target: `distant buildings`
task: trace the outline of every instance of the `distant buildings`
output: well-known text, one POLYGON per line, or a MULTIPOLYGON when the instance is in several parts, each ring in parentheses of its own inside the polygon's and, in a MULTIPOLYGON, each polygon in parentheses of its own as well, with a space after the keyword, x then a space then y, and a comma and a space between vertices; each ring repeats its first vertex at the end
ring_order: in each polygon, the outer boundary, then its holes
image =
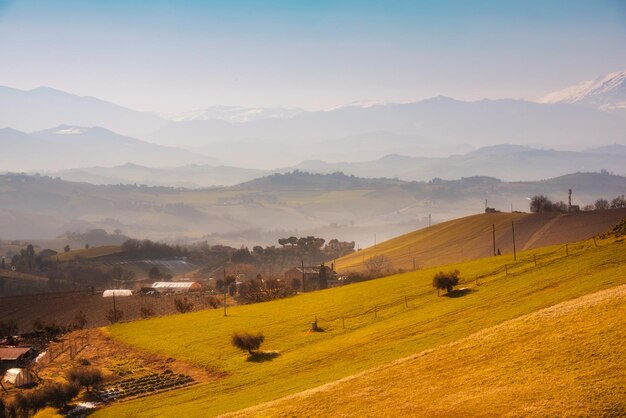
POLYGON ((300 282, 302 291, 306 291, 317 290, 335 286, 339 283, 337 279, 338 275, 331 267, 321 265, 315 266, 295 267, 286 271, 284 274, 285 281, 292 283, 295 279, 300 282))

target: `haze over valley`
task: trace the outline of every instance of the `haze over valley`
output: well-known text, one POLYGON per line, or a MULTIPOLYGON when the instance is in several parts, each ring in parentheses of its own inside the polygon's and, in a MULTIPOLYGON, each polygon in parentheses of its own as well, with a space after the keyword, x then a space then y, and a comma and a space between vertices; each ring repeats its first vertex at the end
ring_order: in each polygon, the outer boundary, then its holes
POLYGON ((523 2, 439 0, 247 1, 149 0, 0 0, 0 418, 61 417, 368 417, 457 416, 592 417, 625 416, 626 301, 626 3, 622 0, 559 0, 523 2))

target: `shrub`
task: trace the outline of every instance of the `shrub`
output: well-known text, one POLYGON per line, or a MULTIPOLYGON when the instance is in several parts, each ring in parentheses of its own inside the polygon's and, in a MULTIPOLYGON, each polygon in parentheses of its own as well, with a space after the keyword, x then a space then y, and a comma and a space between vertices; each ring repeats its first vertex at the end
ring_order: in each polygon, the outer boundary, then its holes
POLYGON ((84 329, 87 323, 87 318, 85 313, 81 310, 75 315, 73 320, 71 326, 74 329, 84 329))
POLYGON ((106 315, 106 319, 112 324, 118 322, 122 319, 123 315, 123 312, 119 309, 115 309, 111 308, 107 313, 106 315))
POLYGON ((214 309, 217 309, 221 304, 220 300, 218 297, 214 296, 209 296, 207 301, 208 305, 214 309))
POLYGON ((185 313, 190 311, 192 310, 194 305, 191 301, 188 301, 186 297, 182 299, 178 298, 177 297, 174 301, 175 307, 177 311, 181 313, 185 313))
POLYGON ((445 289, 449 292, 451 292, 454 286, 458 284, 459 280, 459 276, 460 272, 456 270, 445 273, 441 271, 434 276, 432 283, 433 287, 438 289, 438 296, 440 289, 445 289))
POLYGON ((101 370, 95 367, 88 366, 86 367, 76 367, 69 370, 66 374, 66 376, 69 382, 79 386, 85 387, 88 391, 95 386, 98 386, 103 380, 103 376, 101 370))
POLYGON ((264 341, 264 335, 260 332, 256 334, 244 333, 234 333, 231 338, 232 345, 244 351, 248 351, 251 356, 254 352, 254 350, 258 350, 264 341))
POLYGON ((143 319, 148 318, 152 316, 154 316, 154 310, 149 306, 142 306, 140 309, 140 314, 143 319))

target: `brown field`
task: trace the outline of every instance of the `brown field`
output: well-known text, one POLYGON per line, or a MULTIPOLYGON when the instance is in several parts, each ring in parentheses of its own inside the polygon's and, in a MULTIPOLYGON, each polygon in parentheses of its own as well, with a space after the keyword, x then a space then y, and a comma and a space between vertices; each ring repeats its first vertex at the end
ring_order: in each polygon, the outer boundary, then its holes
POLYGON ((413 270, 415 260, 415 269, 477 259, 493 255, 492 225, 495 225, 496 247, 503 254, 513 254, 513 234, 512 225, 514 221, 516 251, 520 251, 539 248, 552 245, 581 241, 606 232, 626 217, 626 208, 600 211, 569 213, 542 213, 538 214, 520 213, 495 213, 474 215, 434 225, 380 243, 376 245, 335 260, 335 269, 340 272, 369 269, 369 260, 378 256, 382 256, 391 270, 398 269, 413 270))
MULTIPOLYGON (((109 325, 106 315, 113 306, 113 297, 103 298, 101 291, 94 294, 88 292, 68 292, 64 293, 46 293, 34 295, 25 295, 0 298, 0 318, 4 321, 15 320, 19 327, 20 332, 32 331, 34 321, 38 319, 45 321, 53 321, 62 326, 69 326, 78 312, 82 311, 87 316, 87 327, 91 328, 109 325)), ((152 309, 155 316, 167 315, 177 313, 174 303, 175 298, 186 298, 193 303, 193 311, 205 309, 212 309, 208 304, 209 294, 191 292, 186 294, 153 296, 134 295, 127 297, 117 297, 115 301, 117 309, 123 312, 122 321, 127 321, 141 319, 141 307, 148 307, 152 309)), ((226 300, 228 305, 237 304, 230 297, 226 300)))

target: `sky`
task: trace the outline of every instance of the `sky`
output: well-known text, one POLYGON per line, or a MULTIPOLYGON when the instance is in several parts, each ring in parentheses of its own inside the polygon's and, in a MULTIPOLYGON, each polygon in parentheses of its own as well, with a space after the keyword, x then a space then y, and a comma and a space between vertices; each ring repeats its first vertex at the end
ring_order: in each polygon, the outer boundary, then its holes
POLYGON ((0 85, 24 89, 47 86, 80 95, 93 96, 135 109, 164 113, 191 111, 219 104, 253 107, 300 107, 306 109, 325 109, 357 101, 411 102, 440 95, 466 100, 509 98, 533 100, 549 92, 614 71, 626 71, 626 0, 429 1, 297 1, 265 1, 65 0, 0 0, 0 85))

